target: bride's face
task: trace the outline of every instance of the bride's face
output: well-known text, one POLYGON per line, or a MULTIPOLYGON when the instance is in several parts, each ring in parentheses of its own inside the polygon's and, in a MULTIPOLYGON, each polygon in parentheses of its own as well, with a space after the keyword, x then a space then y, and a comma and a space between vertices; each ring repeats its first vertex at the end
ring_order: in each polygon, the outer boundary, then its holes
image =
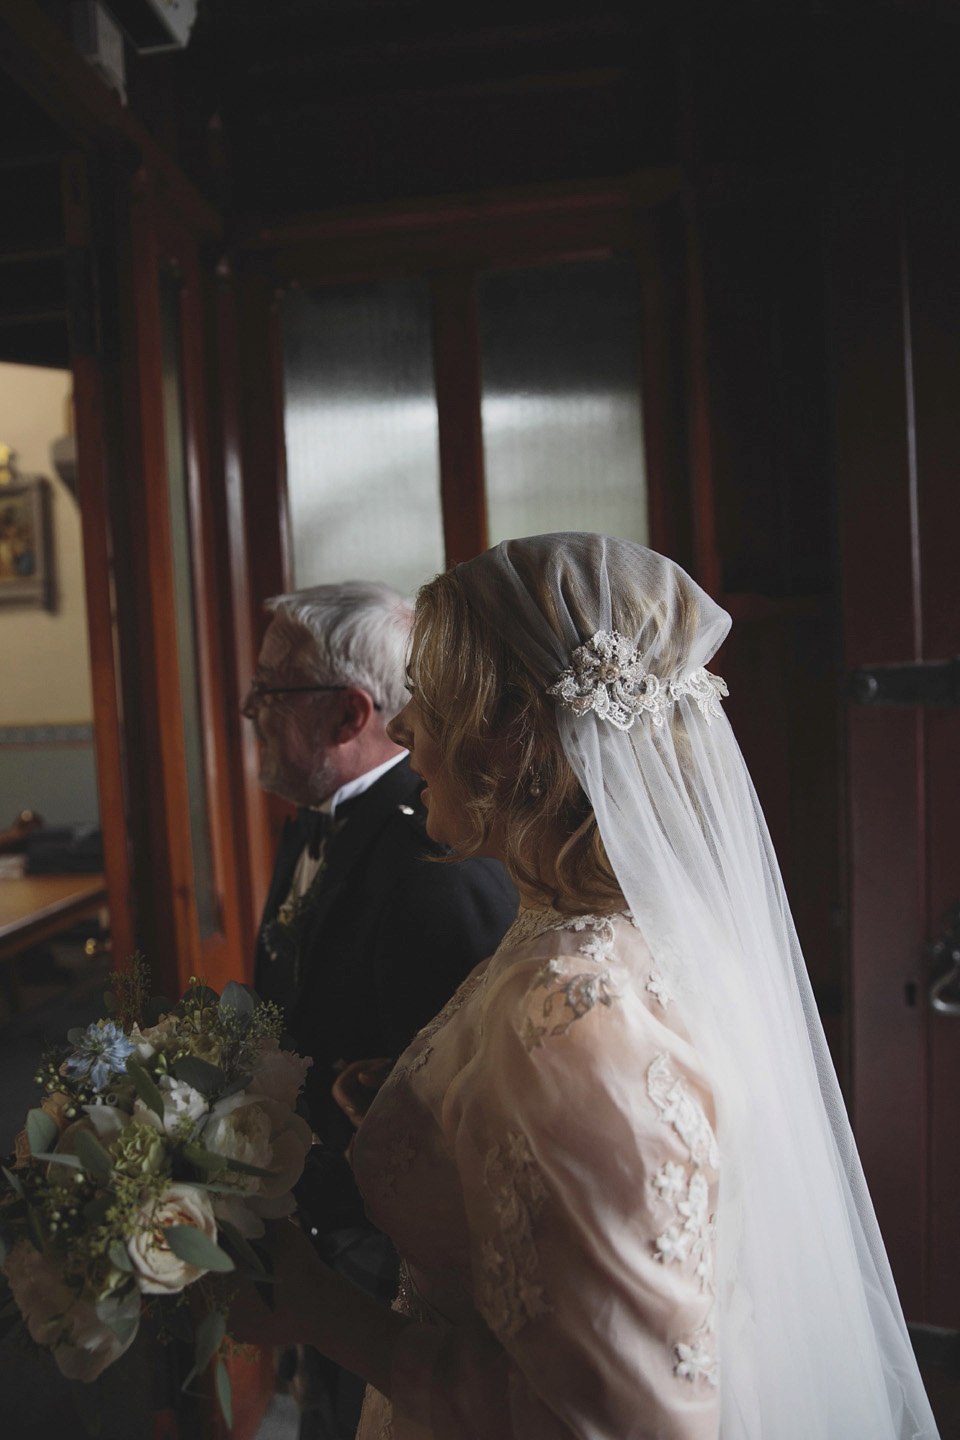
POLYGON ((463 834, 458 822, 460 810, 436 740, 429 733, 423 723, 416 695, 412 694, 405 708, 388 724, 387 733, 396 744, 409 749, 411 768, 425 780, 426 784, 421 797, 427 811, 427 834, 436 841, 457 849, 458 830, 463 834))

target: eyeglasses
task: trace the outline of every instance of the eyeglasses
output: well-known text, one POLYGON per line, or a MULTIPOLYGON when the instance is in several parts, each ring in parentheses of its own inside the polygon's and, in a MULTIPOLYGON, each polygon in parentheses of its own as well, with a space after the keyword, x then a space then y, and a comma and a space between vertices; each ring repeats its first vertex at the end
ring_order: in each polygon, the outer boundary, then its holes
MULTIPOLYGON (((257 703, 266 696, 293 693, 307 693, 341 691, 352 687, 345 685, 306 685, 268 686, 259 677, 255 676, 250 679, 248 694, 257 703)), ((376 701, 372 701, 375 711, 381 711, 382 708, 376 701)))

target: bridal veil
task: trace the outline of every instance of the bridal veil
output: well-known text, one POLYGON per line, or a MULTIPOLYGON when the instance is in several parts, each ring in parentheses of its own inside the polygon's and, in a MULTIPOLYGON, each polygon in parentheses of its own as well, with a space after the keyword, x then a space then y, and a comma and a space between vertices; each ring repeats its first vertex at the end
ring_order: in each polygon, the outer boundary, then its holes
POLYGON ((716 1284, 722 1440, 935 1440, 936 1427, 921 1383, 768 834, 744 761, 721 707, 722 683, 703 670, 727 634, 730 619, 676 564, 632 542, 589 534, 558 534, 506 542, 456 570, 466 594, 555 698, 563 748, 594 809, 603 843, 625 898, 674 997, 714 1088, 721 1163, 716 1284))

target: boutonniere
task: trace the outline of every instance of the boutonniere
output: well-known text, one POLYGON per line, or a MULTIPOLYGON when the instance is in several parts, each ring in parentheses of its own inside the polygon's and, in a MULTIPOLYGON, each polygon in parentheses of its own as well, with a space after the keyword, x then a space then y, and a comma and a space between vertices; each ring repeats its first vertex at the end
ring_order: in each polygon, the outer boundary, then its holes
POLYGON ((264 927, 263 936, 264 945, 272 961, 286 960, 292 964, 295 983, 299 985, 301 977, 301 940, 307 924, 318 903, 327 866, 325 858, 320 863, 310 884, 302 894, 296 897, 288 897, 279 908, 275 917, 264 927))

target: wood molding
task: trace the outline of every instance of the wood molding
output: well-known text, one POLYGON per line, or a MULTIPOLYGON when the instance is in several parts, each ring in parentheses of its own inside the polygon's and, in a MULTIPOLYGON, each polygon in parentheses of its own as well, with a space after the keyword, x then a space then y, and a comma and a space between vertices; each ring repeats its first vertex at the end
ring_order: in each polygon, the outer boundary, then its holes
POLYGON ((150 166, 165 200, 201 233, 213 236, 222 233, 222 217, 189 180, 180 167, 78 53, 65 34, 32 0, 0 0, 0 64, 14 83, 33 97, 63 128, 74 143, 96 143, 108 149, 131 173, 140 163, 150 166))

